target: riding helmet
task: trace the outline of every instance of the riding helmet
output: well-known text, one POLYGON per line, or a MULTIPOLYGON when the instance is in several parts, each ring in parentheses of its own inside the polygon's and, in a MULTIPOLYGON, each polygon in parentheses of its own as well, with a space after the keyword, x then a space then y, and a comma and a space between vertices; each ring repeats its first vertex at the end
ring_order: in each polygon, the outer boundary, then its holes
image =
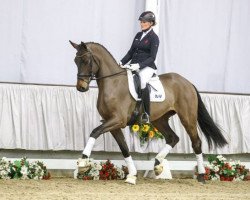
POLYGON ((144 12, 140 15, 138 20, 142 21, 153 22, 153 25, 155 25, 155 16, 153 12, 149 11, 146 11, 144 12))

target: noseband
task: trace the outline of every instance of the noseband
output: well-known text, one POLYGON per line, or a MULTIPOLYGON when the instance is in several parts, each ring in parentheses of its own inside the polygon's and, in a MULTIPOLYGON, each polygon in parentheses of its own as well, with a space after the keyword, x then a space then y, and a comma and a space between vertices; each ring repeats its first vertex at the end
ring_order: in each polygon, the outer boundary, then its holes
POLYGON ((78 79, 83 81, 86 82, 84 79, 86 77, 90 78, 89 79, 88 84, 92 81, 90 80, 97 80, 105 78, 114 76, 122 73, 126 71, 124 70, 123 70, 119 72, 109 75, 100 77, 96 77, 93 71, 93 62, 95 62, 98 67, 99 67, 99 66, 92 53, 92 52, 88 46, 87 48, 87 52, 86 52, 81 55, 75 57, 82 57, 88 54, 90 54, 91 58, 89 59, 88 64, 89 65, 91 69, 89 74, 87 75, 79 73, 81 74, 78 73, 77 76, 78 79))

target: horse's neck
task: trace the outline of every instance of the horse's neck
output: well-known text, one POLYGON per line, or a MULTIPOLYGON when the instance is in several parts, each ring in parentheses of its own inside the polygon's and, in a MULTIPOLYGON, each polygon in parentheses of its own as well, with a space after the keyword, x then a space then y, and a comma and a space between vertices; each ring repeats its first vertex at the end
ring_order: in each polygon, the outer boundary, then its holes
POLYGON ((95 45, 95 47, 93 49, 95 53, 93 54, 98 58, 99 62, 99 69, 97 74, 97 78, 103 77, 106 76, 111 75, 120 71, 121 71, 121 69, 118 65, 115 60, 111 55, 105 48, 100 45, 95 45))

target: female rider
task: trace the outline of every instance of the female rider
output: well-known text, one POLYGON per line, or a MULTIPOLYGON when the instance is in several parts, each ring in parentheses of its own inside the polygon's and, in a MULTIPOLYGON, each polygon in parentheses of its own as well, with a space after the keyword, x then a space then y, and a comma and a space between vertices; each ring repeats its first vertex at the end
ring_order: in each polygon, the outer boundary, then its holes
POLYGON ((134 39, 131 47, 119 64, 123 68, 131 69, 132 71, 136 71, 139 73, 141 81, 141 97, 144 108, 145 114, 142 115, 142 122, 149 122, 150 110, 150 89, 147 85, 147 83, 150 79, 156 72, 156 66, 154 62, 156 58, 157 53, 159 44, 159 39, 155 32, 154 33, 153 27, 156 23, 155 21, 155 17, 154 13, 150 11, 146 11, 141 14, 139 18, 142 31, 137 33, 134 39), (126 64, 129 62, 130 60, 130 64, 126 64))

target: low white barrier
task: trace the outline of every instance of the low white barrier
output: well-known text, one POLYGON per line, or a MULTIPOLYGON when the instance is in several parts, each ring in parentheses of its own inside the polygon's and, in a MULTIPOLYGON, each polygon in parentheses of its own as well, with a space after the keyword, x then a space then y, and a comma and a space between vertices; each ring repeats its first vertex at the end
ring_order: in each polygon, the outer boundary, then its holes
MULTIPOLYGON (((42 159, 36 158, 38 159, 26 159, 29 161, 36 161, 38 160, 43 162, 47 167, 47 169, 73 169, 71 170, 76 169, 77 164, 77 160, 75 159, 42 159)), ((170 170, 178 170, 183 171, 194 170, 195 167, 197 163, 196 161, 168 161, 169 163, 170 170)), ((153 170, 154 166, 154 160, 134 160, 135 165, 138 171, 139 170, 153 170)), ((122 165, 126 166, 126 164, 124 160, 111 160, 112 163, 120 168, 122 165)), ((242 164, 246 166, 246 168, 250 168, 250 162, 241 162, 242 164)), ((7 160, 15 161, 13 160, 18 160, 21 158, 12 158, 7 160)), ((96 162, 104 161, 106 160, 93 160, 96 162)), ((209 162, 203 162, 206 164, 209 162)))

